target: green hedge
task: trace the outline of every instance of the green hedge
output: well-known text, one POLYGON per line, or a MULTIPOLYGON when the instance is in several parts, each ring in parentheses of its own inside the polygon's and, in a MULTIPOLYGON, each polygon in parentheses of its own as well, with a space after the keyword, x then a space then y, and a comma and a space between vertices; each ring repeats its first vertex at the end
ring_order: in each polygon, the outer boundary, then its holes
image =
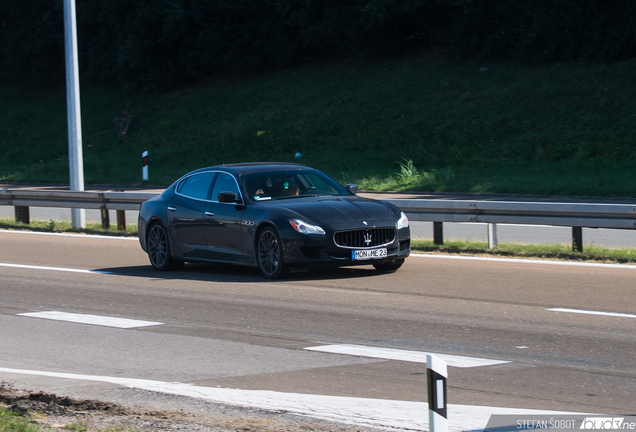
POLYGON ((633 58, 636 53, 636 2, 629 0, 509 0, 498 2, 487 0, 471 0, 464 3, 464 18, 455 22, 455 40, 461 44, 456 46, 466 55, 477 55, 485 58, 510 59, 527 64, 578 60, 611 61, 633 58))
MULTIPOLYGON (((279 67, 337 55, 385 56, 409 50, 438 49, 474 58, 505 60, 529 64, 578 60, 612 61, 634 57, 636 53, 636 2, 631 0, 432 0, 268 0, 77 0, 80 61, 83 76, 97 82, 117 83, 126 87, 149 90, 185 84, 221 72, 279 67)), ((0 0, 0 77, 5 81, 39 87, 60 85, 64 78, 63 8, 61 0, 0 0)))

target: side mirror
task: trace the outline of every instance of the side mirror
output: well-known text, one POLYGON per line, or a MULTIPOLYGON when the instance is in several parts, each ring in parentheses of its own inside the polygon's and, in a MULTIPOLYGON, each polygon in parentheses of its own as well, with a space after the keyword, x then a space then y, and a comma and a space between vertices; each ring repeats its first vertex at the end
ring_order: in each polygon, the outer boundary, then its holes
POLYGON ((347 184, 345 187, 348 191, 354 194, 357 194, 359 189, 357 184, 347 184))
POLYGON ((238 203, 239 201, 235 192, 221 192, 217 194, 217 201, 221 203, 238 203))

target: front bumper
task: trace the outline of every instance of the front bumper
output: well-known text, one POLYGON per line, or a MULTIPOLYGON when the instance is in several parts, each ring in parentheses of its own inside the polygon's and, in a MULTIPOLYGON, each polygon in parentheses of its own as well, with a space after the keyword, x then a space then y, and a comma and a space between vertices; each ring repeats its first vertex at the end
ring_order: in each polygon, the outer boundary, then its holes
POLYGON ((366 248, 362 247, 344 247, 336 245, 333 239, 333 232, 328 232, 324 235, 304 235, 291 231, 283 234, 284 259, 286 265, 293 266, 343 266, 366 265, 388 263, 404 259, 410 255, 410 231, 408 227, 397 231, 395 239, 391 242, 385 245, 366 248), (387 256, 382 258, 359 260, 352 259, 352 250, 377 249, 386 248, 387 256))

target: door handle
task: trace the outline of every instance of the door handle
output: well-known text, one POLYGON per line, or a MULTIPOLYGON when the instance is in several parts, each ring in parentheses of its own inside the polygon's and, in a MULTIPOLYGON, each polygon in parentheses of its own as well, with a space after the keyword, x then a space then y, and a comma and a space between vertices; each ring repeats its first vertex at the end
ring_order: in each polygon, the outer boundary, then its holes
POLYGON ((176 207, 172 206, 168 206, 167 209, 171 211, 176 211, 177 209, 176 207))
POLYGON ((205 216, 214 216, 214 213, 212 212, 207 211, 203 214, 205 214, 205 216))

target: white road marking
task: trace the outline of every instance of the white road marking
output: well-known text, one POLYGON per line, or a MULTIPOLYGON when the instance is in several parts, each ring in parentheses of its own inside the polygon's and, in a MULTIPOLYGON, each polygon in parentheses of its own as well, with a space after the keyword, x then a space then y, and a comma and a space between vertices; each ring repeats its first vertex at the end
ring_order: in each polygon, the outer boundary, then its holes
POLYGON ((83 234, 60 233, 44 232, 31 231, 21 230, 0 230, 0 233, 22 234, 37 235, 61 236, 66 237, 73 237, 89 239, 97 238, 100 239, 112 239, 129 240, 138 241, 137 237, 110 236, 105 235, 83 234))
POLYGON ((625 269, 636 270, 636 265, 628 264, 615 264, 595 263, 581 262, 559 261, 547 260, 525 259, 486 257, 462 256, 457 255, 427 254, 411 253, 412 257, 434 258, 443 259, 453 259, 464 260, 483 261, 504 262, 511 263, 534 264, 554 265, 563 266, 575 266, 592 267, 614 269, 625 269))
POLYGON ((80 269, 68 268, 58 267, 42 266, 26 265, 22 264, 0 263, 0 267, 22 268, 26 269, 43 270, 57 271, 68 272, 85 273, 96 274, 112 274, 112 272, 94 270, 80 269))
MULTIPOLYGON (((537 264, 573 266, 581 266, 605 268, 615 268, 636 270, 636 265, 626 264, 611 264, 597 263, 577 262, 546 260, 485 257, 462 256, 456 255, 432 254, 411 253, 410 256, 428 258, 451 259, 486 261, 537 264)), ((48 235, 74 237, 84 238, 89 239, 93 238, 108 239, 114 239, 138 241, 138 237, 128 237, 79 234, 55 233, 40 232, 13 230, 0 230, 0 233, 29 234, 36 235, 48 235)))
POLYGON ((162 325, 163 323, 157 322, 102 316, 84 314, 68 313, 56 311, 46 311, 42 312, 24 313, 17 315, 20 316, 47 319, 93 325, 121 328, 125 329, 158 325, 162 325))
MULTIPOLYGON (((207 400, 230 405, 277 411, 284 411, 304 416, 353 425, 394 429, 420 431, 428 431, 428 403, 377 399, 301 394, 259 390, 248 390, 204 387, 181 383, 172 383, 150 380, 39 371, 4 368, 0 367, 0 373, 18 374, 109 383, 125 387, 207 400)), ((472 431, 479 431, 484 429, 491 415, 549 415, 586 414, 581 413, 494 407, 448 404, 449 432, 472 431)))
POLYGON ((562 308, 552 308, 546 310, 550 311, 561 312, 583 314, 598 315, 615 317, 632 318, 636 318, 636 315, 632 314, 611 312, 594 311, 586 310, 582 310, 562 308))
POLYGON ((479 358, 436 353, 376 347, 348 344, 339 344, 304 348, 306 350, 356 356, 422 363, 426 363, 428 353, 432 354, 440 358, 450 366, 464 368, 495 365, 509 363, 509 361, 479 358))

